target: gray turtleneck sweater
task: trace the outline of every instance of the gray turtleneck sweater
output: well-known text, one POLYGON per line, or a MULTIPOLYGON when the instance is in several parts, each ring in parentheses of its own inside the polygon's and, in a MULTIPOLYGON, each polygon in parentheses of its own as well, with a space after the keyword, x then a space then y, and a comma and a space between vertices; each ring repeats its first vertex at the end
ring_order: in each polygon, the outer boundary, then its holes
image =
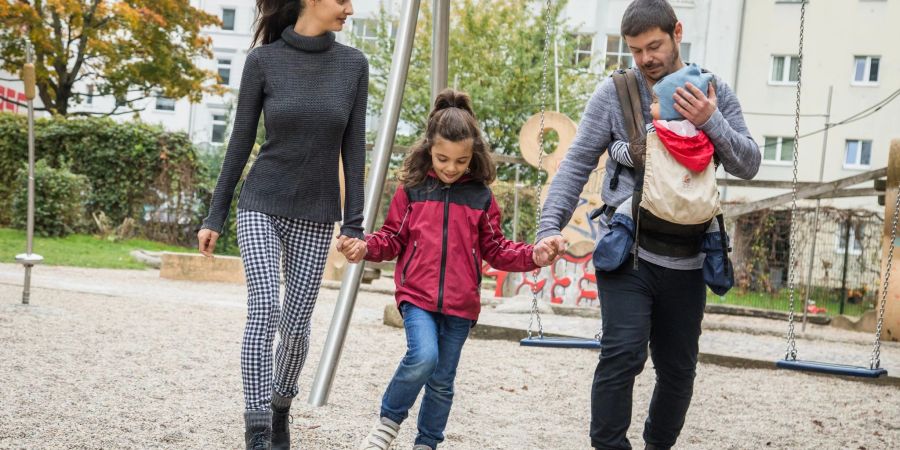
POLYGON ((262 146, 241 190, 238 207, 271 215, 301 219, 322 223, 333 223, 342 219, 339 178, 339 157, 342 158, 345 183, 345 197, 341 235, 363 238, 362 215, 364 201, 363 184, 365 161, 365 123, 368 89, 368 61, 360 51, 336 42, 332 32, 316 37, 301 36, 289 27, 283 32, 280 40, 252 49, 248 54, 243 72, 233 128, 208 215, 201 227, 221 232, 235 190, 254 145, 260 112, 265 111, 266 142, 262 146))

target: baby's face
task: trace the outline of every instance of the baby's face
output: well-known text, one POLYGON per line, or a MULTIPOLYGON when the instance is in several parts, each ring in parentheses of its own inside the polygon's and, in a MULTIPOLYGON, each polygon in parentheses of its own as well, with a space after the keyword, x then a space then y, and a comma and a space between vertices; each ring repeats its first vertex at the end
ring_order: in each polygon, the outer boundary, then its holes
POLYGON ((651 117, 655 120, 659 120, 660 118, 660 106, 658 101, 654 100, 651 104, 651 117))

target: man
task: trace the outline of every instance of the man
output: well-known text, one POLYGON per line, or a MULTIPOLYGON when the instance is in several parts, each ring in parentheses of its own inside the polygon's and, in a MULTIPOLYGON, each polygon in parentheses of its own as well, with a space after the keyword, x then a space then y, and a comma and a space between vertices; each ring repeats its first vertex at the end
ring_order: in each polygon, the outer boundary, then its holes
MULTIPOLYGON (((632 394, 635 378, 643 369, 649 350, 657 376, 643 435, 647 449, 666 449, 673 446, 682 428, 692 395, 706 291, 702 274, 703 254, 681 257, 655 254, 643 248, 638 252, 639 264, 636 271, 632 259, 613 272, 598 272, 603 328, 602 349, 592 385, 590 438, 594 449, 631 449, 627 434, 632 414, 632 394)), ((570 219, 586 181, 609 144, 616 140, 628 140, 621 107, 612 78, 601 83, 587 105, 577 135, 552 183, 543 209, 537 237, 540 256, 548 262, 565 250, 565 242, 559 232, 570 219)), ((708 135, 714 146, 718 161, 729 174, 745 179, 753 178, 758 170, 761 155, 746 126, 735 93, 717 76, 706 93, 689 84, 677 89, 674 97, 676 110, 708 135)), ((645 122, 650 123, 651 88, 657 81, 683 67, 679 52, 683 29, 671 6, 664 0, 635 0, 627 9, 622 19, 621 32, 634 57, 645 122)), ((610 189, 610 180, 618 164, 610 158, 607 163, 602 195, 605 205, 614 207, 631 197, 635 180, 633 168, 622 167, 617 185, 610 189)), ((601 235, 608 230, 603 216, 601 220, 601 235)))

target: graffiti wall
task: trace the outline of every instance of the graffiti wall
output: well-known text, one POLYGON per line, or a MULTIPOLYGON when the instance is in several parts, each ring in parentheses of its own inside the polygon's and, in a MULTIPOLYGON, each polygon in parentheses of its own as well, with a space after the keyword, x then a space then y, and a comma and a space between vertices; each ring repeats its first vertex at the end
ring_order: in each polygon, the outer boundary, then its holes
MULTIPOLYGON (((495 270, 486 265, 483 270, 484 277, 495 278, 497 284, 495 296, 506 297, 535 292, 543 299, 552 303, 574 306, 598 306, 597 285, 592 260, 592 252, 598 236, 597 223, 589 220, 589 213, 602 205, 600 197, 607 155, 604 153, 584 188, 570 222, 562 231, 570 251, 554 265, 532 273, 509 273, 495 270)), ((542 186, 541 197, 542 205, 547 195, 549 184, 557 172, 576 134, 577 126, 569 117, 557 112, 545 113, 545 132, 556 131, 558 138, 558 146, 540 159, 540 115, 532 116, 525 124, 520 133, 520 146, 523 158, 534 167, 541 166, 548 174, 546 184, 542 186)))

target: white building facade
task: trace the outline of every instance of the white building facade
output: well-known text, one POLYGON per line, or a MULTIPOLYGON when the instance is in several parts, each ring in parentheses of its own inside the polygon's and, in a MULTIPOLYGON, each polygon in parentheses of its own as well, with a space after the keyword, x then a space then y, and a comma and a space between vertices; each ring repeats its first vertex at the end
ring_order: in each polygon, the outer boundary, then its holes
MULTIPOLYGON (((900 139, 900 100, 894 100, 900 91, 900 48, 896 44, 896 24, 900 19, 900 3, 886 0, 808 1, 804 31, 804 56, 802 80, 798 179, 807 182, 831 181, 886 166, 890 139, 900 139), (829 89, 831 93, 830 118, 828 105, 829 89), (832 124, 825 134, 826 123, 832 124)), ((797 1, 775 0, 759 0, 746 3, 736 85, 748 126, 764 154, 757 180, 791 180, 793 171, 794 127, 801 3, 797 1)), ((727 200, 755 200, 786 192, 767 189, 747 188, 729 188, 726 192, 727 200)), ((825 205, 880 209, 874 197, 825 200, 825 205)), ((872 187, 871 181, 859 187, 872 187)))

